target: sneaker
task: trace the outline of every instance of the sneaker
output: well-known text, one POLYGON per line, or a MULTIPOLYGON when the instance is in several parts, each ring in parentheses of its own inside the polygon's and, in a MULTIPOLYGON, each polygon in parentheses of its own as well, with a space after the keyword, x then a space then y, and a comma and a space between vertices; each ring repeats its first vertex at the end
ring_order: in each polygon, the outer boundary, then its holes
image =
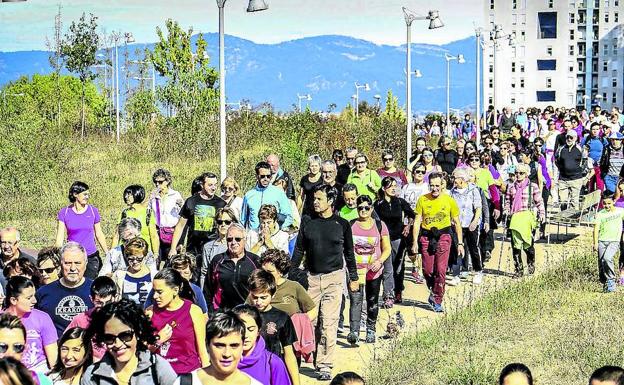
POLYGON ((605 293, 611 293, 616 291, 616 289, 615 280, 614 280, 611 279, 606 281, 604 289, 605 293))
POLYGON ((359 329, 362 333, 363 332, 367 330, 367 326, 366 321, 362 319, 360 322, 360 326, 359 329))
POLYGON ((405 326, 405 321, 400 311, 397 311, 395 315, 396 322, 399 327, 402 328, 405 326))
POLYGON ((454 276, 449 280, 447 284, 450 286, 456 286, 460 284, 461 282, 460 277, 458 276, 454 276))
POLYGON ((391 298, 386 298, 381 306, 382 308, 386 309, 390 309, 392 308, 394 304, 394 300, 391 298))
POLYGON ((476 285, 478 285, 482 284, 483 280, 483 273, 481 272, 477 272, 473 277, 472 283, 476 285))
POLYGON ((528 265, 528 275, 533 275, 535 272, 535 266, 533 265, 528 265))
POLYGON ((445 310, 442 304, 434 304, 433 307, 433 311, 437 313, 441 313, 445 312, 445 310))
POLYGON ((337 334, 342 334, 340 335, 344 334, 345 331, 344 324, 339 323, 337 330, 337 334))
POLYGON ((428 302, 431 307, 434 307, 435 303, 434 299, 433 294, 430 294, 429 298, 428 296, 428 302))
POLYGON ((468 278, 469 276, 469 272, 467 271, 462 271, 461 273, 460 271, 459 277, 460 279, 464 279, 464 280, 468 278))
POLYGON ((395 304, 401 304, 402 302, 402 292, 395 292, 394 303, 395 304))
POLYGON ((486 251, 484 257, 484 261, 482 262, 486 263, 490 261, 492 256, 491 252, 490 251, 486 251))
POLYGON ((413 270, 411 274, 412 278, 413 278, 415 283, 418 284, 422 284, 425 282, 424 279, 417 270, 413 270))
POLYGON ((332 377, 331 372, 327 371, 319 371, 318 380, 321 381, 331 381, 332 379, 332 377))
POLYGON ((353 332, 350 332, 347 336, 347 342, 349 342, 352 346, 357 344, 357 343, 359 340, 359 338, 357 334, 353 332))
POLYGON ((374 343, 376 339, 375 335, 375 331, 370 329, 368 329, 366 335, 366 343, 374 343))

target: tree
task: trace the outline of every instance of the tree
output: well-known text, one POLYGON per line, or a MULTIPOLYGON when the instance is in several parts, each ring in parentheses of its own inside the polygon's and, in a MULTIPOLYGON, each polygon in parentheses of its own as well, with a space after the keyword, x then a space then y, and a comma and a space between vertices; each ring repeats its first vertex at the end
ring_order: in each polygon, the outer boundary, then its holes
POLYGON ((394 121, 405 122, 406 120, 406 114, 404 110, 398 106, 398 98, 393 95, 392 90, 389 90, 387 94, 386 105, 385 109, 381 115, 385 119, 390 121, 394 121))
POLYGON ((50 53, 48 59, 56 79, 56 90, 57 112, 57 123, 60 129, 61 119, 61 105, 62 101, 61 97, 60 76, 63 65, 62 60, 61 43, 62 45, 61 34, 62 29, 61 10, 61 6, 59 3, 57 15, 55 17, 55 24, 53 42, 46 38, 46 44, 50 53))
POLYGON ((207 44, 201 33, 197 36, 195 44, 195 52, 193 52, 192 42, 193 28, 183 31, 178 22, 168 19, 166 23, 167 35, 158 27, 157 32, 159 40, 155 45, 153 52, 149 53, 148 57, 153 64, 157 72, 168 80, 165 86, 159 87, 158 94, 160 100, 166 105, 178 111, 189 112, 199 109, 207 109, 208 112, 216 110, 217 98, 215 87, 218 77, 217 71, 209 65, 209 60, 206 50, 207 44))
POLYGON ((96 21, 98 19, 91 13, 87 21, 84 12, 78 22, 72 22, 68 32, 65 36, 61 45, 61 55, 65 62, 67 70, 74 73, 79 77, 82 86, 81 101, 81 136, 84 137, 85 129, 85 84, 96 77, 92 70, 92 66, 97 64, 96 54, 99 43, 99 36, 96 31, 97 25, 96 21))

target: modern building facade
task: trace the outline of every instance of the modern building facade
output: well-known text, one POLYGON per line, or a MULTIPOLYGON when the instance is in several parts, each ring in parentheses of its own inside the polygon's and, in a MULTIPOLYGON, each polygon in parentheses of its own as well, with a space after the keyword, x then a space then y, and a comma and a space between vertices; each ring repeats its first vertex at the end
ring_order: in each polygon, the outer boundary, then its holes
POLYGON ((501 25, 504 34, 515 34, 515 46, 510 46, 500 41, 495 54, 492 41, 485 46, 483 59, 484 103, 495 105, 500 111, 505 105, 516 109, 521 106, 544 107, 548 105, 561 106, 584 106, 588 108, 594 104, 600 104, 603 109, 615 106, 621 107, 624 102, 624 0, 484 0, 485 19, 492 30, 496 24, 501 25))

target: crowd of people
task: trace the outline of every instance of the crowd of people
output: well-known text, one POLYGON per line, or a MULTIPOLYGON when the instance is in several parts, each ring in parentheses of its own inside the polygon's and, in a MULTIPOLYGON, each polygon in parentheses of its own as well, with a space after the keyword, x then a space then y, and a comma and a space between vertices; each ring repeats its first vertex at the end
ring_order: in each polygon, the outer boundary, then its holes
MULTIPOLYGON (((431 137, 419 136, 407 169, 400 168, 392 151, 381 151, 379 169, 357 148, 336 149, 328 161, 315 154, 308 158, 308 171, 296 187, 293 177, 281 167, 279 156, 273 153, 255 165, 256 185, 244 194, 232 176, 221 181, 209 171, 194 179, 188 199, 174 189, 171 172, 160 168, 151 175, 154 187, 149 194, 142 185, 130 185, 121 193, 125 208, 117 215, 112 241, 103 233, 99 209, 89 202, 89 185, 78 180, 68 188, 68 205, 58 211, 55 245, 41 249, 35 257, 22 247, 19 229, 9 226, 0 231, 0 284, 4 300, 0 324, 0 358, 14 357, 2 364, 16 376, 25 373, 37 384, 210 384, 214 382, 237 384, 298 384, 301 362, 313 362, 318 380, 331 381, 339 333, 353 346, 362 341, 375 344, 379 308, 390 309, 404 301, 407 260, 411 261, 410 281, 428 288, 431 311, 444 313, 445 285, 482 284, 486 278, 485 264, 493 257, 495 228, 511 242, 514 279, 536 272, 535 242, 547 235, 548 208, 575 210, 586 192, 602 190, 601 211, 596 214, 593 245, 598 253, 600 279, 607 293, 624 284, 623 257, 616 269, 613 258, 624 249, 621 224, 624 217, 624 154, 622 129, 624 118, 616 109, 608 112, 595 108, 590 112, 551 107, 513 113, 506 108, 495 125, 487 115, 477 142, 476 124, 459 123, 450 136, 431 137), (343 317, 348 303, 348 320, 343 317)), ((333 379, 335 384, 364 383, 355 373, 340 374, 333 379)), ((531 384, 530 371, 517 367, 509 373, 521 372, 531 384)), ((501 384, 523 384, 507 381, 501 376, 501 384)), ((397 313, 397 324, 404 322, 397 313)))

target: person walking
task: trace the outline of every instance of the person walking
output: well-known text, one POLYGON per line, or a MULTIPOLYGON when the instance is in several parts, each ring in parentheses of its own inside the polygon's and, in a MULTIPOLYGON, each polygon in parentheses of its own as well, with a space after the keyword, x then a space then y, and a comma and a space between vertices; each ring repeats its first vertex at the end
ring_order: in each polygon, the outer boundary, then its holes
POLYGON ((599 278, 604 287, 606 293, 614 292, 616 289, 616 271, 614 262, 614 258, 619 248, 623 225, 622 221, 624 218, 624 209, 615 206, 613 194, 606 192, 602 197, 603 209, 598 212, 594 220, 593 243, 593 251, 598 253, 599 278))

